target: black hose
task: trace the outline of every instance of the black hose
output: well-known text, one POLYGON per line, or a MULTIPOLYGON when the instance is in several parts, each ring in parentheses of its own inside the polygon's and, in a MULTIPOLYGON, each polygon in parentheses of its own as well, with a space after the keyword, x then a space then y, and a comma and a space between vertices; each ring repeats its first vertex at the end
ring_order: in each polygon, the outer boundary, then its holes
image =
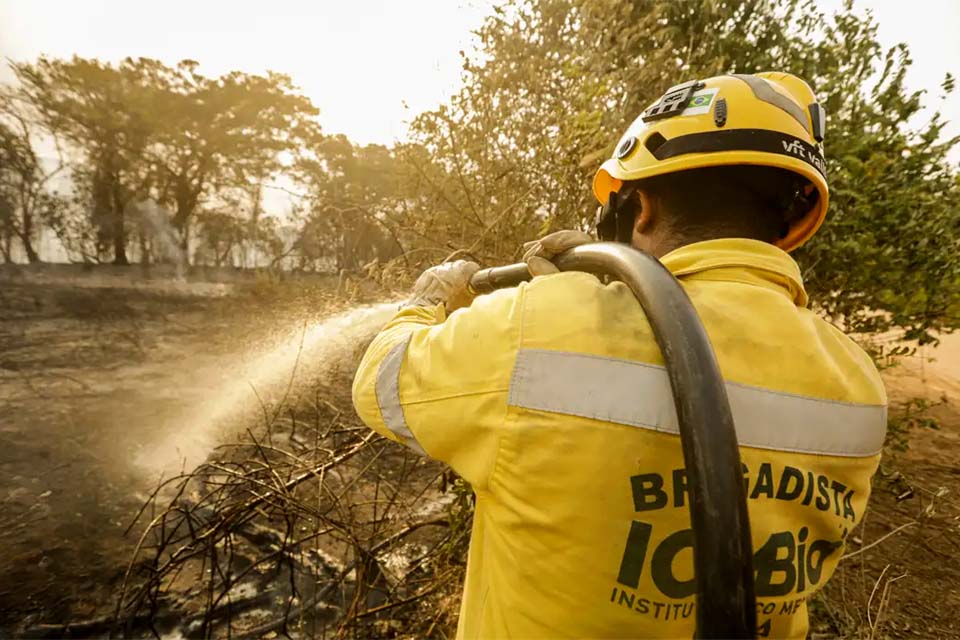
MULTIPOLYGON (((625 283, 635 295, 648 319, 662 353, 671 384, 691 497, 689 506, 694 538, 694 564, 696 584, 696 638, 755 638, 756 618, 751 536, 737 440, 725 385, 709 340, 688 295, 669 271, 655 258, 619 243, 594 243, 572 249, 554 260, 558 268, 611 276, 625 283)), ((489 270, 479 271, 470 282, 477 293, 515 284, 530 278, 521 265, 502 266, 493 278, 489 270), (508 273, 517 279, 507 283, 508 273)))
POLYGON ((532 277, 525 262, 506 266, 488 268, 476 272, 470 281, 469 286, 472 292, 478 294, 489 293, 497 289, 515 286, 522 282, 530 280, 532 277))

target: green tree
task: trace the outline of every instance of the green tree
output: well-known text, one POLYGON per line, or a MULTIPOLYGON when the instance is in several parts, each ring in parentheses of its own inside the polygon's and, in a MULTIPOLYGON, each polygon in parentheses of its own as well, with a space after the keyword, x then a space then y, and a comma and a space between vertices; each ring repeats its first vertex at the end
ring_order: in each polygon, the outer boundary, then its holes
POLYGON ((335 270, 355 270, 374 259, 384 262, 398 255, 403 249, 400 238, 405 219, 402 214, 401 167, 391 150, 379 145, 355 146, 343 135, 314 138, 308 154, 297 165, 297 180, 307 188, 306 219, 296 244, 303 267, 311 263, 315 267, 326 259, 335 270))
MULTIPOLYGON (((885 52, 879 44, 873 19, 856 11, 851 2, 829 17, 810 0, 514 0, 503 3, 478 31, 480 49, 475 59, 464 57, 463 87, 448 103, 415 119, 412 128, 416 148, 427 151, 407 160, 423 178, 409 198, 434 205, 421 231, 461 229, 459 246, 477 245, 475 254, 510 260, 521 241, 549 229, 590 226, 596 208, 589 191, 592 176, 628 123, 669 86, 690 79, 730 72, 784 70, 808 79, 828 110, 827 152, 833 197, 828 221, 815 241, 797 253, 814 305, 853 332, 879 332, 899 327, 908 339, 933 340, 936 332, 957 327, 956 307, 960 294, 960 259, 958 253, 960 201, 955 170, 947 156, 958 140, 943 139, 941 115, 917 122, 926 96, 906 89, 904 81, 911 62, 905 44, 885 52)), ((953 91, 953 78, 945 77, 944 92, 953 91)))
POLYGON ((200 206, 234 190, 258 194, 255 209, 259 213, 259 189, 291 163, 307 139, 318 137, 317 110, 306 97, 299 94, 287 76, 271 73, 262 76, 233 72, 214 79, 199 74, 197 62, 186 60, 171 68, 156 60, 128 58, 116 65, 76 57, 68 61, 41 57, 34 63, 16 63, 12 66, 20 83, 19 96, 34 108, 47 132, 67 142, 76 154, 72 175, 76 192, 89 202, 91 224, 96 230, 98 256, 111 244, 115 263, 125 264, 129 222, 125 216, 130 204, 148 197, 169 209, 185 255, 189 255, 190 225, 200 206))
POLYGON ((199 224, 199 243, 195 256, 195 261, 199 263, 208 264, 212 262, 214 266, 232 265, 231 258, 233 251, 241 246, 246 237, 246 225, 239 218, 224 211, 200 211, 197 216, 199 224))
POLYGON ((242 190, 252 201, 252 226, 261 212, 261 194, 264 183, 274 178, 299 152, 305 141, 320 135, 315 119, 318 111, 307 98, 299 94, 288 76, 271 72, 263 76, 232 72, 218 78, 208 78, 198 72, 196 61, 185 60, 172 69, 154 60, 141 59, 130 63, 147 81, 145 85, 151 88, 150 110, 155 120, 153 143, 146 148, 146 158, 155 170, 154 180, 158 201, 174 210, 173 223, 180 233, 184 249, 188 249, 190 222, 203 202, 231 190, 242 190))

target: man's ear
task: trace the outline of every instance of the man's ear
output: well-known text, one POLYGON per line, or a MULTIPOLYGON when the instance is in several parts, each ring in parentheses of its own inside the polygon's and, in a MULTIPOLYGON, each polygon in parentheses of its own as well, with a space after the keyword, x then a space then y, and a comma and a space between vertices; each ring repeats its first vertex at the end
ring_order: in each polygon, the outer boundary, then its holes
POLYGON ((658 214, 656 203, 645 190, 637 190, 633 196, 636 200, 638 209, 634 218, 634 227, 633 232, 635 236, 644 234, 649 232, 658 214))

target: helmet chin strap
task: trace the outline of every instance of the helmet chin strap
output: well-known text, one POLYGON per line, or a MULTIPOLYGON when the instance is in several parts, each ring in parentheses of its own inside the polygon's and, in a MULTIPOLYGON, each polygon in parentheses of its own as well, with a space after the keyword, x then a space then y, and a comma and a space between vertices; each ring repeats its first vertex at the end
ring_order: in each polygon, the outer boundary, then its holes
POLYGON ((633 229, 636 215, 640 205, 635 197, 635 191, 632 187, 625 185, 620 192, 611 192, 606 203, 598 209, 596 228, 598 239, 602 241, 613 241, 628 244, 632 244, 633 229))

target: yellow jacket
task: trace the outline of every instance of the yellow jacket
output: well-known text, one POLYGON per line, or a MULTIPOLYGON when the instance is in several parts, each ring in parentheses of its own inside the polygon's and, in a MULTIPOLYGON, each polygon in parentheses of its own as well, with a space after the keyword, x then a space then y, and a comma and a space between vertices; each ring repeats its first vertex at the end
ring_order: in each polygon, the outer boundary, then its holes
MULTIPOLYGON (((668 379, 648 322, 631 292, 621 283, 605 285, 591 275, 569 271, 488 295, 446 317, 443 308, 403 308, 371 344, 354 381, 354 403, 362 419, 374 430, 448 464, 469 482, 478 496, 458 633, 459 638, 516 637, 691 637, 695 619, 691 540, 684 467, 668 379)), ((684 246, 661 259, 687 290, 707 330, 726 381, 739 437, 752 526, 759 636, 804 638, 808 625, 806 599, 828 581, 842 553, 845 538, 863 516, 886 429, 886 395, 871 359, 842 332, 810 312, 797 264, 781 249, 755 240, 721 239, 684 246)))

